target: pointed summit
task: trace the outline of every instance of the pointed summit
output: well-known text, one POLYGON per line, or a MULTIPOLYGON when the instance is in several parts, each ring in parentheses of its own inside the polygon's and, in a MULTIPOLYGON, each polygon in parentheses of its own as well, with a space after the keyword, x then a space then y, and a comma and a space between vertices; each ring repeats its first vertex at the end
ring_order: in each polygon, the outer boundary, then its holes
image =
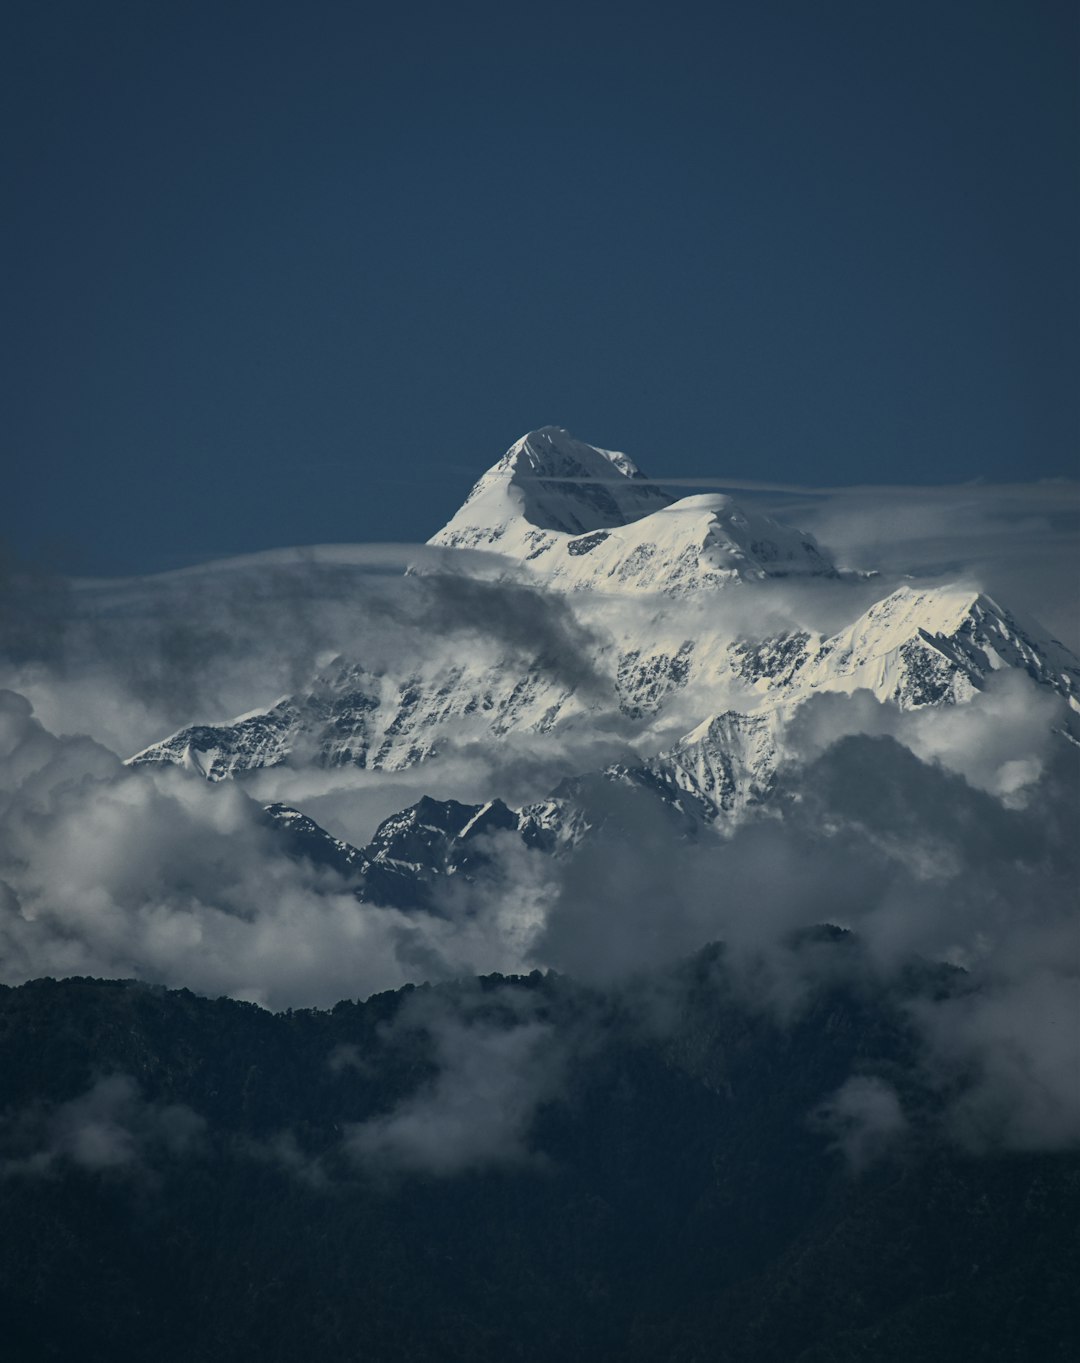
POLYGON ((555 532, 573 536, 630 524, 668 505, 671 499, 650 483, 626 455, 581 443, 560 427, 544 426, 516 440, 500 460, 479 479, 457 514, 428 542, 453 547, 486 548, 528 556, 533 532, 555 532))

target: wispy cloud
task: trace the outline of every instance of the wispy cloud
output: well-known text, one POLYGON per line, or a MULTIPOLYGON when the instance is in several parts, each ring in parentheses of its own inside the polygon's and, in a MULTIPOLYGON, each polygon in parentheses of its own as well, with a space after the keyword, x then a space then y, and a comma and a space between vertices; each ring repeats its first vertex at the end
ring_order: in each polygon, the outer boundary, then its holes
POLYGON ((142 1171, 150 1161, 189 1154, 200 1144, 207 1123, 186 1105, 157 1103, 146 1100, 130 1075, 115 1073, 98 1078, 87 1091, 70 1100, 54 1104, 35 1103, 0 1117, 0 1176, 46 1176, 71 1165, 92 1172, 130 1173, 142 1171))

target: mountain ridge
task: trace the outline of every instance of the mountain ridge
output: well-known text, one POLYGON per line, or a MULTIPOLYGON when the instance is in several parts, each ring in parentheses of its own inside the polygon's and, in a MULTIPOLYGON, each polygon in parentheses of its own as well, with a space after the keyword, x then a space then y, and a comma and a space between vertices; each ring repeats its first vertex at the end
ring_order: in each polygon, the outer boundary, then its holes
MULTIPOLYGON (((1062 645, 970 585, 898 586, 828 636, 808 629, 757 637, 708 620, 708 602, 753 591, 798 566, 798 575, 846 585, 825 551, 801 532, 743 511, 728 497, 710 494, 674 500, 654 490, 627 456, 577 442, 560 428, 546 427, 522 437, 477 481, 462 507, 429 542, 448 551, 489 547, 518 565, 530 592, 554 593, 573 610, 602 608, 603 631, 591 633, 589 665, 605 681, 606 695, 590 697, 536 657, 508 656, 495 645, 431 654, 406 673, 370 669, 360 657, 339 657, 301 690, 230 722, 189 726, 129 758, 134 765, 177 764, 212 782, 283 764, 403 771, 439 756, 448 740, 493 743, 517 733, 572 743, 600 718, 621 723, 638 759, 593 774, 662 789, 665 803, 687 799, 695 820, 734 820, 768 799, 784 752, 785 727, 806 701, 817 695, 869 691, 880 704, 906 711, 967 704, 1001 672, 1018 672, 1066 700, 1072 711, 1064 732, 1080 737, 1080 664, 1062 645)), ((557 842, 576 837, 587 819, 568 796, 553 792, 533 803, 536 837, 557 842)))

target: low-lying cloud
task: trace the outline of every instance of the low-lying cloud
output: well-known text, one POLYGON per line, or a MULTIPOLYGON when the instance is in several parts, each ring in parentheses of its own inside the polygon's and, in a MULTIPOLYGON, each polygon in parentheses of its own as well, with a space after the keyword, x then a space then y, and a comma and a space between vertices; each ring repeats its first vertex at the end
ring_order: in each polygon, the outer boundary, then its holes
POLYGON ((902 1137, 908 1125, 899 1096, 891 1085, 875 1075, 857 1075, 851 1077, 816 1110, 812 1119, 815 1126, 830 1135, 836 1148, 841 1150, 855 1171, 860 1172, 892 1149, 902 1137))
POLYGON ((123 1074, 110 1074, 97 1079, 86 1092, 68 1101, 55 1104, 37 1103, 0 1116, 0 1177, 45 1176, 73 1167, 92 1172, 138 1172, 160 1158, 188 1155, 200 1146, 207 1123, 186 1105, 155 1103, 145 1099, 133 1077, 123 1074))
POLYGON ((431 1036, 437 1067, 437 1074, 389 1112, 349 1128, 342 1145, 350 1160, 374 1174, 424 1173, 444 1177, 480 1167, 534 1162, 528 1140, 531 1124, 541 1102, 557 1093, 564 1059, 563 1043, 551 1024, 531 1015, 526 1002, 510 991, 483 999, 484 1012, 423 995, 413 999, 394 1024, 395 1030, 419 1029, 431 1036), (491 1008, 501 1006, 511 1017, 491 1018, 491 1008))
POLYGON ((75 581, 7 568, 0 576, 0 684, 26 694, 49 728, 90 733, 125 758, 187 723, 221 722, 309 685, 320 668, 339 656, 358 659, 368 670, 405 673, 441 646, 451 651, 472 639, 513 659, 534 661, 569 689, 605 693, 612 686, 595 668, 596 631, 580 621, 564 600, 512 577, 512 567, 496 555, 405 545, 284 551, 137 580, 75 581))
MULTIPOLYGON (((336 872, 294 860, 265 823, 261 806, 234 783, 208 784, 175 769, 129 768, 91 739, 58 737, 43 729, 24 697, 0 692, 0 978, 9 984, 44 975, 131 977, 259 1002, 271 1007, 322 1005, 400 985, 403 981, 516 968, 523 930, 521 913, 508 914, 509 891, 492 902, 489 915, 406 915, 396 909, 362 904, 336 872)), ((516 907, 524 907, 544 857, 516 844, 504 873, 516 877, 516 907)))

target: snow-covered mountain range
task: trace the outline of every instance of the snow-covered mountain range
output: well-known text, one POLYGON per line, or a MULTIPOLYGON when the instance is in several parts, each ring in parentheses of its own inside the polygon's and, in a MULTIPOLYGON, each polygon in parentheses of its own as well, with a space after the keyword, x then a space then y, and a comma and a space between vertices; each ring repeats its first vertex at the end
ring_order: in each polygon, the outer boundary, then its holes
MULTIPOLYGON (((304 855, 325 859, 362 881, 361 894, 406 906, 424 899, 416 876, 466 871, 475 863, 478 832, 515 831, 532 847, 577 840, 595 821, 588 793, 597 780, 647 790, 659 810, 695 829, 767 802, 784 755, 786 728, 811 696, 862 691, 900 712, 967 704, 1005 670, 1022 673, 1072 708, 1060 727, 1075 734, 1080 702, 1080 664, 1063 645, 970 586, 898 586, 865 608, 868 575, 846 574, 811 536, 713 494, 673 499, 644 477, 625 455, 580 443, 558 428, 547 427, 524 436, 479 480, 458 512, 428 543, 445 551, 491 551, 487 582, 512 586, 517 604, 554 599, 582 626, 574 638, 582 681, 544 655, 504 649, 480 621, 469 648, 438 646, 416 665, 399 671, 365 663, 363 640, 277 704, 232 719, 192 725, 134 755, 132 764, 177 764, 216 782, 266 768, 354 767, 392 771, 418 767, 454 743, 494 744, 514 734, 582 743, 599 724, 619 733, 635 759, 561 783, 548 799, 514 811, 498 801, 475 805, 428 801, 387 821, 363 851, 332 839, 295 808, 272 805, 267 818, 304 855), (832 632, 788 628, 777 634, 752 629, 754 593, 787 580, 836 584, 854 579, 851 622, 832 632), (739 612, 720 609, 741 592, 739 612)), ((462 554, 462 578, 476 574, 477 553, 462 554)))

